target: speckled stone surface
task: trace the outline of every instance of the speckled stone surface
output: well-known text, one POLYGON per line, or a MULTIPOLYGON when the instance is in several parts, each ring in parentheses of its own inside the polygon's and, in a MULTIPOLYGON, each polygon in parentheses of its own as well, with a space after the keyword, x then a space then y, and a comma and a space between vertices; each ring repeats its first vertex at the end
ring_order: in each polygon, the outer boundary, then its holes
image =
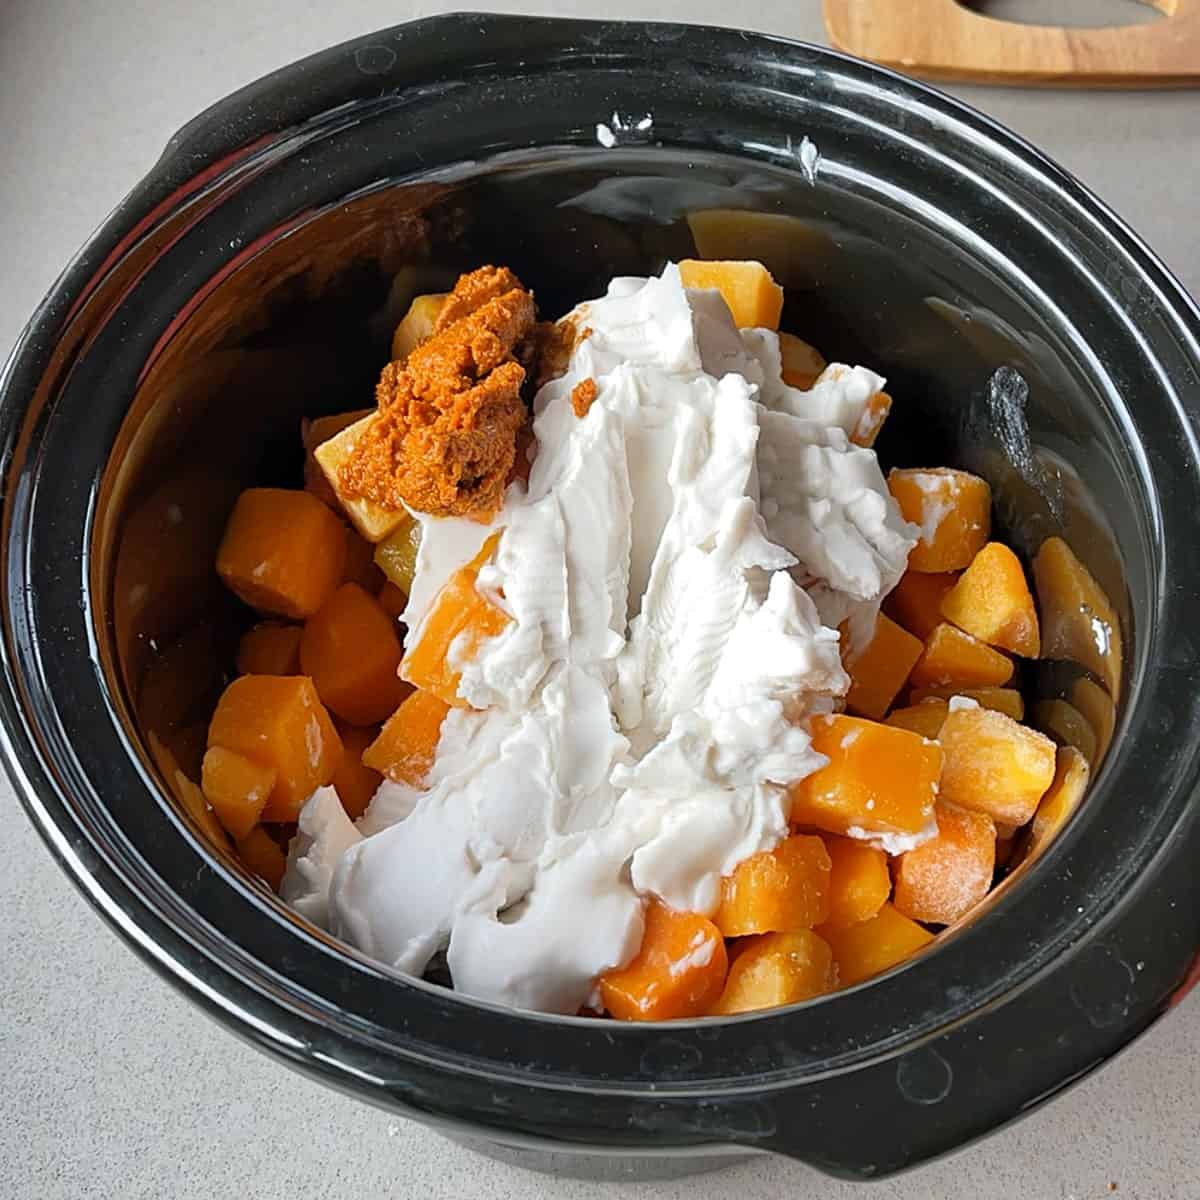
MULTIPOLYGON (((766 1157, 707 1176, 668 1184, 598 1184, 550 1179, 486 1161, 420 1128, 343 1098, 289 1073, 199 1016, 110 934, 60 874, 3 783, 0 793, 0 1131, 0 1199, 179 1200, 372 1197, 636 1197, 640 1200, 868 1196, 883 1200, 1196 1200, 1200 1195, 1200 998, 1194 996, 1111 1065, 1027 1120, 952 1159, 868 1190, 830 1182, 801 1167, 766 1157)), ((348 37, 439 9, 403 0, 207 0, 0 0, 0 354, 6 354, 25 319, 71 253, 155 157, 173 131, 203 106, 270 69, 348 37)), ((962 89, 960 94, 1018 130, 1079 174, 1138 229, 1193 291, 1200 294, 1200 245, 1194 214, 1200 147, 1200 93, 1083 95, 962 89)), ((638 16, 727 23, 736 16, 764 31, 822 41, 818 0, 769 0, 735 10, 717 0, 497 5, 475 0, 466 7, 582 15, 638 16)), ((1046 11, 1080 12, 1069 0, 1045 0, 1046 11)))

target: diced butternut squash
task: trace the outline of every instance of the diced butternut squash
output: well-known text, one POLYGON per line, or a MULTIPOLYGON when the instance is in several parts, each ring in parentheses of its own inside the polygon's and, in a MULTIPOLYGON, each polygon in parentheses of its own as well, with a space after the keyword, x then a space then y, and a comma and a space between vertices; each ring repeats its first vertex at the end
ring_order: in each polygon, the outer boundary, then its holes
POLYGON ((839 714, 816 718, 811 722, 812 748, 829 759, 828 764, 791 787, 791 822, 797 825, 810 825, 827 832, 843 834, 854 828, 869 833, 918 833, 926 827, 933 816, 942 756, 939 746, 907 730, 839 714))
POLYGON ((841 928, 867 920, 875 916, 891 894, 892 884, 886 852, 857 839, 825 835, 823 839, 831 861, 829 892, 829 909, 824 928, 841 928))
POLYGON ((374 545, 366 541, 352 527, 346 526, 347 543, 345 565, 343 569, 342 581, 355 583, 372 594, 376 593, 384 580, 383 574, 374 562, 374 545))
POLYGON ((830 945, 811 931, 806 929, 788 933, 769 933, 753 939, 741 950, 730 966, 723 991, 711 1011, 711 1015, 728 1015, 798 1003, 835 989, 836 976, 830 945))
POLYGON ((947 623, 942 623, 936 627, 926 640, 922 653, 908 677, 914 690, 952 687, 958 695, 965 688, 1001 687, 1011 679, 1014 669, 1012 661, 1000 652, 947 623))
POLYGON ((1090 774, 1088 763, 1080 752, 1073 747, 1065 746, 1058 749, 1055 774, 1052 784, 1039 804, 1033 819, 1025 849, 1025 858, 1033 858, 1042 853, 1078 808, 1086 792, 1090 774))
POLYGON ((811 391, 812 385, 827 365, 825 358, 812 346, 793 334, 783 332, 779 333, 779 342, 783 381, 789 386, 811 391))
POLYGON ((810 928, 827 920, 830 876, 830 857, 821 838, 809 835, 795 835, 785 839, 771 850, 755 854, 739 863, 731 874, 722 879, 721 899, 713 921, 724 936, 735 937, 768 932, 788 932, 810 928))
POLYGON ((301 671, 311 677, 322 703, 345 721, 357 725, 369 725, 381 721, 395 711, 409 689, 397 675, 402 653, 396 622, 388 616, 376 599, 357 584, 344 583, 305 625, 300 644, 301 671))
POLYGON ((936 740, 940 734, 941 729, 948 712, 948 701, 943 699, 924 699, 917 703, 893 710, 885 720, 885 724, 917 733, 930 740, 936 740))
POLYGON ((1044 658, 1074 661, 1097 676, 1113 698, 1119 697, 1122 674, 1122 636, 1117 615, 1108 597, 1090 573, 1061 538, 1051 537, 1043 543, 1033 561, 1033 572, 1041 615, 1042 637, 1041 653, 1044 658))
POLYGON ((990 533, 991 492, 986 481, 968 473, 947 468, 930 469, 893 469, 888 475, 888 485, 905 519, 920 528, 920 538, 909 557, 908 569, 920 572, 940 573, 965 568, 987 541, 990 533))
POLYGON ((432 335, 437 319, 448 296, 444 293, 416 295, 406 314, 394 331, 391 347, 392 360, 405 360, 414 349, 432 335))
POLYGON ((419 689, 433 693, 448 704, 458 707, 469 707, 468 702, 457 694, 461 671, 451 659, 461 663, 473 658, 482 642, 503 632, 510 621, 510 617, 480 593, 476 587, 477 567, 473 565, 455 571, 437 595, 421 624, 416 642, 407 650, 401 669, 402 677, 419 689))
POLYGON ((256 826, 247 836, 236 843, 236 847, 238 856, 247 869, 267 882, 273 891, 277 892, 282 882, 286 867, 286 857, 280 846, 262 826, 256 826))
POLYGON ((979 707, 950 710, 940 735, 943 758, 939 799, 992 817, 996 821, 1018 826, 1028 822, 1053 779, 1055 767, 1055 744, 1048 737, 997 712, 979 707))
POLYGON ((838 974, 839 986, 851 986, 891 968, 906 960, 933 941, 933 935, 915 922, 899 913, 891 903, 885 903, 874 918, 838 929, 823 927, 815 931, 830 944, 838 974))
POLYGON ((389 580, 406 595, 411 591, 421 538, 421 524, 406 514, 406 519, 375 547, 374 561, 389 580))
POLYGON ((923 573, 909 569, 884 602, 884 611, 912 634, 924 641, 944 619, 941 613, 942 598, 955 586, 959 576, 956 572, 936 573, 923 573))
POLYGON ((216 848, 223 848, 229 846, 225 830, 207 801, 202 789, 176 767, 168 781, 181 806, 192 819, 204 837, 216 848))
POLYGON ((1106 755, 1112 740, 1116 721, 1116 708, 1111 695, 1090 679, 1080 677, 1071 688, 1071 703, 1080 711, 1091 726, 1096 736, 1095 756, 1091 761, 1096 768, 1106 755))
POLYGON ((678 264, 684 287, 694 289, 714 289, 719 290, 738 328, 755 328, 778 329, 784 298, 783 290, 759 261, 718 261, 683 260, 678 264))
POLYGON ((314 452, 319 445, 333 437, 349 426, 373 414, 374 409, 364 409, 301 421, 301 436, 305 453, 304 476, 304 487, 329 507, 337 511, 341 510, 336 493, 315 459, 314 452))
POLYGON ((867 448, 872 448, 892 408, 892 397, 884 391, 879 391, 870 397, 849 439, 853 444, 867 448))
POLYGON ((395 782, 405 783, 413 787, 422 787, 435 758, 443 721, 450 708, 443 700, 431 693, 418 690, 411 693, 385 723, 378 736, 362 755, 362 761, 368 767, 383 774, 395 782))
POLYGON ((340 582, 345 558, 345 527, 327 507, 306 491, 271 488, 250 488, 241 493, 231 514, 216 560, 217 571, 224 583, 247 604, 261 611, 298 620, 306 619, 318 610, 340 582))
POLYGON ((1089 764, 1096 761, 1098 744, 1095 730, 1079 710, 1066 700, 1056 698, 1037 701, 1032 710, 1032 724, 1050 736, 1061 746, 1073 746, 1081 752, 1089 764))
POLYGON ((700 914, 677 912, 654 900, 646 908, 643 941, 637 954, 627 965, 601 975, 599 986, 604 1008, 615 1018, 627 1020, 666 1020, 697 1016, 709 1011, 720 997, 726 977, 727 957, 723 939, 715 924, 700 914))
POLYGON ((983 707, 1004 713, 1016 721, 1023 721, 1025 710, 1024 700, 1020 692, 1011 687, 979 687, 975 688, 949 687, 913 688, 910 693, 910 702, 919 705, 931 699, 948 700, 955 696, 961 696, 975 701, 983 707))
POLYGON ((393 620, 399 620, 407 605, 407 598, 404 592, 387 578, 377 593, 377 598, 381 606, 393 620))
POLYGON ((223 693, 209 726, 208 745, 223 747, 276 770, 277 776, 262 815, 263 821, 283 822, 296 820, 300 809, 314 789, 331 783, 342 752, 341 742, 310 678, 300 676, 289 677, 248 675, 234 680, 223 693))
POLYGON ((299 647, 302 628, 297 625, 286 625, 276 622, 261 622, 245 633, 239 642, 236 663, 239 674, 272 675, 291 675, 300 673, 299 647))
POLYGON ((356 529, 368 542, 378 543, 408 518, 407 510, 386 508, 366 498, 343 496, 339 489, 339 475, 341 467, 352 455, 359 441, 376 418, 376 412, 372 413, 344 429, 318 446, 314 452, 314 458, 335 494, 342 509, 356 529))
POLYGON ((990 889, 995 869, 996 827, 991 817, 984 813, 963 809, 944 801, 937 804, 938 833, 935 837, 898 857, 895 866, 895 889, 893 904, 898 912, 916 921, 947 925, 959 919, 984 897, 990 889))
POLYGON ((1037 612, 1020 561, 1010 548, 998 542, 990 542, 980 550, 942 602, 943 616, 964 631, 985 643, 1024 657, 1036 658, 1041 650, 1037 612))
POLYGON ((243 755, 220 746, 213 746, 207 750, 203 760, 201 785, 204 794, 221 824, 236 840, 244 838, 258 822, 274 785, 277 773, 274 767, 253 761, 243 755))
POLYGON ((845 666, 852 682, 846 697, 846 706, 850 712, 876 720, 882 719, 900 691, 924 649, 922 642, 881 612, 877 618, 872 640, 854 657, 847 656, 845 666))
POLYGON ((351 820, 356 820, 363 815, 382 780, 382 774, 363 763, 363 756, 375 739, 378 732, 372 728, 362 728, 344 724, 337 727, 343 751, 332 781, 343 808, 351 820))

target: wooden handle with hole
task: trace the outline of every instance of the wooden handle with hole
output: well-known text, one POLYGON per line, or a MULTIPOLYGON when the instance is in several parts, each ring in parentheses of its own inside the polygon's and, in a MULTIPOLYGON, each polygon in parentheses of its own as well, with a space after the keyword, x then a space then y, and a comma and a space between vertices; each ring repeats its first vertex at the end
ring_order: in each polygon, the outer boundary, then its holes
POLYGON ((1200 0, 1145 0, 1165 15, 1149 24, 1104 28, 1067 28, 1030 25, 995 19, 967 10, 955 0, 823 0, 826 27, 833 47, 913 75, 932 79, 1005 84, 1039 84, 1137 88, 1200 86, 1200 0))

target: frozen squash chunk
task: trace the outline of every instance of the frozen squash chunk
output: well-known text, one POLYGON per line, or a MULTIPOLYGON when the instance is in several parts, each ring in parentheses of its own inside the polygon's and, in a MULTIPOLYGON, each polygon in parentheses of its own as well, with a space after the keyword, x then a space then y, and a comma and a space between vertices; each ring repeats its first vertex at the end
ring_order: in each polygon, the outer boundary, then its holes
POLYGON ((332 780, 332 784, 345 811, 352 821, 362 816, 382 781, 382 774, 363 763, 363 756, 378 734, 374 728, 362 728, 344 724, 336 726, 342 743, 343 751, 332 780))
POLYGON ((939 746, 908 730, 840 714, 813 719, 811 727, 813 749, 829 758, 828 764, 791 787, 791 823, 812 826, 824 831, 842 834, 849 832, 913 834, 923 831, 933 818, 942 755, 939 746))
POLYGON ((907 679, 923 650, 922 642, 881 612, 877 619, 872 639, 860 653, 847 659, 845 666, 852 682, 846 697, 846 706, 850 712, 876 720, 883 718, 907 679))
POLYGON ((901 913, 890 903, 885 903, 874 917, 862 922, 839 929, 822 927, 817 931, 830 945, 838 973, 839 986, 851 986, 891 968, 906 960, 934 940, 931 933, 901 913))
POLYGON ((1116 721, 1116 709, 1111 695, 1090 679, 1082 678, 1075 681, 1071 691, 1071 702, 1083 715, 1095 733, 1096 747, 1092 765, 1097 766, 1106 755, 1112 740, 1116 721))
POLYGON ((421 538, 421 524, 406 514, 405 520, 375 547, 374 561, 390 582, 407 595, 411 590, 421 538))
POLYGON ((952 687, 960 695, 963 688, 1001 687, 1011 679, 1014 669, 1012 661, 1003 654, 950 624, 942 622, 927 638, 921 655, 909 675, 913 690, 952 687))
POLYGON ((1024 853, 1024 858, 1033 858, 1040 854, 1065 825, 1078 808, 1086 792, 1090 774, 1088 763, 1080 752, 1073 747, 1066 746, 1058 750, 1053 782, 1039 804, 1033 819, 1024 853))
POLYGON ((938 833, 934 838, 898 857, 895 866, 895 889, 893 904, 898 912, 916 921, 947 925, 959 919, 988 893, 994 876, 997 833, 995 823, 989 815, 939 801, 937 808, 938 833))
POLYGON ((942 602, 942 613, 947 620, 981 641, 1024 657, 1037 658, 1040 648, 1038 616, 1020 561, 1011 549, 999 542, 990 542, 980 550, 942 602))
POLYGON ((943 801, 991 816, 995 821, 1017 826, 1027 823, 1053 779, 1055 767, 1055 744, 1048 737, 1000 713, 980 707, 951 709, 939 735, 943 758, 939 797, 943 801))
POLYGON ((791 333, 780 332, 779 343, 783 382, 789 386, 809 391, 826 366, 826 360, 814 347, 791 333))
POLYGON ((778 329, 784 298, 783 290, 774 280, 766 268, 759 262, 726 260, 720 261, 683 260, 678 264, 684 287, 692 289, 714 289, 719 290, 738 328, 755 328, 778 329))
POLYGON ((310 678, 302 676, 286 677, 247 675, 233 681, 223 693, 209 726, 208 745, 223 747, 276 770, 277 777, 260 819, 279 823, 296 820, 300 809, 314 790, 331 782, 342 752, 341 742, 310 678))
POLYGON ((420 626, 415 643, 410 646, 403 660, 402 677, 419 689, 433 693, 448 704, 458 707, 469 707, 468 702, 457 694, 462 671, 454 664, 471 660, 482 642, 503 632, 511 618, 479 592, 476 586, 477 568, 469 565, 455 572, 437 595, 420 626))
MULTIPOLYGON (((202 789, 178 768, 174 768, 168 777, 168 783, 181 806, 190 817, 207 840, 215 847, 227 847, 229 843, 225 830, 207 801, 202 789)), ((151 734, 151 745, 161 769, 165 772, 162 743, 154 746, 155 736, 151 734)))
POLYGON ((239 674, 284 675, 300 674, 299 647, 302 628, 297 625, 286 625, 276 622, 261 622, 245 633, 238 644, 236 663, 239 674))
POLYGON ((887 855, 883 850, 856 839, 825 835, 823 839, 831 861, 829 892, 829 910, 824 928, 841 928, 867 920, 875 916, 891 894, 892 884, 887 855))
POLYGON ((1031 723, 1054 739, 1061 746, 1073 746, 1081 752, 1089 764, 1095 763, 1098 745, 1096 733, 1092 726, 1078 709, 1066 700, 1057 698, 1037 701, 1033 707, 1031 723))
POLYGON ((345 560, 345 537, 343 525, 327 507, 306 491, 271 488, 250 488, 241 493, 232 512, 216 558, 217 571, 224 583, 248 605, 261 611, 298 620, 306 619, 319 609, 340 581, 345 560))
POLYGON ((1018 690, 1008 687, 979 687, 975 688, 949 687, 915 688, 910 691, 910 702, 919 705, 931 699, 948 700, 956 696, 972 699, 982 707, 1001 712, 1017 721, 1023 720, 1025 711, 1024 699, 1018 690))
POLYGON ((357 584, 347 583, 338 588, 321 609, 305 625, 300 644, 301 671, 311 677, 322 703, 345 721, 357 725, 373 725, 393 713, 409 689, 397 675, 402 653, 396 623, 383 609, 376 599, 357 584))
POLYGON ((884 602, 884 611, 912 634, 924 641, 943 620, 941 605, 943 598, 955 585, 959 577, 957 572, 923 573, 909 569, 884 602))
POLYGON ((990 533, 991 492, 987 481, 968 473, 947 468, 930 469, 893 469, 888 475, 888 485, 905 519, 920 528, 920 538, 910 555, 908 565, 911 571, 941 573, 965 568, 987 541, 990 533))
POLYGON ((1042 658, 1073 661, 1086 668, 1104 684, 1112 698, 1119 697, 1122 674, 1122 637, 1118 618, 1109 598, 1090 573, 1061 538, 1053 537, 1044 541, 1033 561, 1033 572, 1042 622, 1042 658))
POLYGON ((866 448, 872 448, 892 408, 892 397, 884 391, 878 391, 869 399, 850 437, 851 443, 866 448))
POLYGON ((785 839, 771 850, 755 854, 739 863, 732 873, 722 879, 721 899, 713 921, 724 936, 735 937, 768 932, 786 932, 811 928, 827 919, 830 872, 830 857, 821 838, 809 835, 795 835, 785 839))
POLYGON ((944 699, 925 699, 908 706, 895 709, 885 719, 886 724, 917 733, 930 740, 936 740, 940 734, 941 729, 948 712, 948 701, 944 699))
POLYGON ((277 773, 275 768, 249 759, 243 755, 220 746, 213 746, 204 754, 201 782, 202 790, 224 828, 236 839, 244 838, 258 822, 274 785, 277 773))
POLYGON ((335 491, 313 455, 317 447, 349 426, 373 413, 374 409, 364 409, 351 412, 319 417, 301 422, 301 437, 305 453, 304 476, 304 488, 332 509, 339 510, 339 504, 335 491))
POLYGON ((836 974, 829 945, 812 931, 806 929, 787 933, 769 933, 753 939, 740 951, 730 966, 723 990, 710 1015, 726 1015, 794 1004, 833 990, 836 986, 836 974))
POLYGON ((248 833, 246 837, 236 843, 237 854, 244 865, 253 873, 261 878, 275 891, 279 890, 286 868, 286 857, 281 847, 262 826, 257 826, 248 833))
POLYGON ((405 360, 414 349, 432 335, 438 317, 447 297, 446 293, 419 294, 414 298, 406 314, 394 331, 391 346, 392 360, 405 360))
POLYGON ((362 755, 363 764, 395 781, 418 788, 422 787, 435 758, 442 724, 450 707, 433 693, 416 690, 409 695, 386 722, 378 736, 362 755))
POLYGON ((376 418, 376 413, 372 411, 369 415, 349 426, 317 447, 314 457, 335 495, 342 509, 356 529, 368 542, 378 543, 409 517, 405 509, 388 509, 364 497, 344 497, 338 489, 339 473, 342 466, 352 455, 359 441, 376 418))
POLYGON ((606 972, 598 982, 604 1008, 615 1018, 627 1020, 666 1020, 697 1016, 708 1012, 720 997, 726 977, 727 955, 723 939, 715 924, 700 914, 673 911, 657 901, 651 901, 646 907, 644 935, 639 951, 626 966, 606 972))

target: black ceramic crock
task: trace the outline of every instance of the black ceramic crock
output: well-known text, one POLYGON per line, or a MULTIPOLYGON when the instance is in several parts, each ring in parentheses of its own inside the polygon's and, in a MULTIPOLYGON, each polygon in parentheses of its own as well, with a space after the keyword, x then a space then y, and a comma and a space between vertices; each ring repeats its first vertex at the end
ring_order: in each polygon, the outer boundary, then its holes
MULTIPOLYGON (((811 46, 724 30, 456 15, 400 26, 306 59, 235 94, 189 124, 66 270, 27 328, 3 374, 3 757, 28 811, 61 866, 137 952, 228 1027, 294 1067, 350 1094, 455 1132, 525 1151, 647 1159, 777 1150, 844 1177, 879 1177, 959 1146, 1044 1101, 1125 1045, 1182 994, 1198 941, 1196 793, 1200 723, 1197 409, 1200 404, 1200 314, 1163 267, 1117 218, 1067 174, 975 111, 898 76, 811 46), (151 554, 160 635, 207 629, 216 663, 224 645, 208 555, 231 491, 251 479, 296 482, 298 417, 368 405, 390 277, 495 260, 515 266, 552 316, 617 273, 645 272, 695 251, 687 215, 717 208, 774 214, 759 230, 789 296, 785 321, 827 351, 886 371, 897 401, 884 459, 962 465, 989 475, 1004 532, 1028 554, 1047 533, 1062 532, 1112 595, 1125 624, 1126 681, 1115 742, 1084 808, 1053 847, 970 923, 906 967, 841 995, 757 1016, 646 1027, 505 1011, 392 975, 294 919, 237 864, 209 852, 156 773, 143 735, 174 699, 147 701, 144 676, 161 648, 146 628, 147 594, 122 585, 123 557, 151 554), (158 512, 141 551, 131 539, 158 512)), ((748 232, 744 257, 763 251, 748 232)))

